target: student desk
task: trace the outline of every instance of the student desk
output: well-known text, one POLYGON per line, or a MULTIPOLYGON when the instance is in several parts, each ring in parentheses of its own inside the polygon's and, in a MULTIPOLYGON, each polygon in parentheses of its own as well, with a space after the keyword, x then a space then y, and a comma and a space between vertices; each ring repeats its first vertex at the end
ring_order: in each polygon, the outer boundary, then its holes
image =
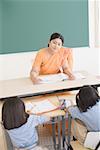
MULTIPOLYGON (((58 110, 49 111, 51 112, 46 112, 45 115, 52 118, 50 124, 52 124, 52 134, 54 146, 55 149, 59 148, 57 149, 61 150, 61 148, 62 146, 64 150, 64 144, 66 137, 65 139, 66 127, 66 119, 65 114, 66 114, 64 110, 56 109, 58 110), (56 122, 58 126, 58 129, 56 130, 56 122), (56 137, 56 132, 59 134, 56 137), (61 124, 61 120, 62 122, 62 127, 61 124)), ((34 104, 35 101, 35 103, 41 101, 45 99, 47 99, 56 106, 58 107, 60 106, 59 97, 58 95, 54 94, 50 95, 52 94, 47 94, 49 95, 41 96, 37 96, 25 98, 22 98, 26 104, 30 102, 34 104)), ((64 96, 68 97, 67 96, 70 98, 71 96, 71 100, 73 99, 75 94, 70 94, 72 93, 68 94, 69 93, 65 94, 64 95, 64 96)), ((62 94, 63 95, 63 92, 62 94)))
POLYGON ((8 80, 0 81, 0 99, 8 97, 17 96, 22 97, 33 96, 45 94, 50 93, 54 93, 55 91, 55 93, 63 91, 69 91, 76 90, 83 86, 84 85, 96 85, 94 86, 99 87, 100 85, 100 79, 95 76, 92 75, 84 71, 81 71, 81 73, 87 78, 82 79, 72 80, 67 80, 54 83, 42 84, 33 84, 31 80, 29 79, 31 78, 24 78, 8 80))

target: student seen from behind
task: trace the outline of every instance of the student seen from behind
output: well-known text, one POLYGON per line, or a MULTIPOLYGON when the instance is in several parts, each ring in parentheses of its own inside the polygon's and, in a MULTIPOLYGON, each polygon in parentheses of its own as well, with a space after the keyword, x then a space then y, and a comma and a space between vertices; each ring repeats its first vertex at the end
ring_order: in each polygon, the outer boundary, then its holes
MULTIPOLYGON (((11 139, 13 145, 15 149, 24 149, 25 147, 25 150, 42 150, 41 146, 38 146, 38 136, 36 128, 39 124, 42 124, 50 120, 48 117, 44 116, 31 115, 27 113, 26 114, 24 102, 19 98, 17 97, 10 97, 12 98, 7 98, 3 105, 2 110, 2 122, 4 127, 8 133, 11 139)), ((43 148, 44 150, 48 150, 45 148, 43 148)))
POLYGON ((75 118, 77 118, 84 122, 84 123, 86 126, 89 132, 90 131, 100 131, 100 97, 98 92, 95 87, 89 86, 83 86, 79 91, 76 96, 76 104, 75 108, 74 106, 69 108, 69 112, 70 112, 72 117, 75 118))

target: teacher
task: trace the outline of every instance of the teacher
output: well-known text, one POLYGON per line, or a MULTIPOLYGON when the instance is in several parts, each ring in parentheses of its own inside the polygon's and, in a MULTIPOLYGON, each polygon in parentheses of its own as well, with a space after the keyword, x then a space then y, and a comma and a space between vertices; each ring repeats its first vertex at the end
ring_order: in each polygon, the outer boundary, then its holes
POLYGON ((46 48, 40 49, 37 54, 30 73, 31 81, 32 79, 33 83, 41 83, 41 79, 39 79, 39 75, 56 74, 62 72, 66 74, 70 80, 74 80, 75 78, 72 72, 73 60, 72 50, 71 48, 67 48, 63 47, 64 41, 64 39, 62 35, 58 33, 53 33, 50 38, 49 42, 48 43, 48 47, 46 48))

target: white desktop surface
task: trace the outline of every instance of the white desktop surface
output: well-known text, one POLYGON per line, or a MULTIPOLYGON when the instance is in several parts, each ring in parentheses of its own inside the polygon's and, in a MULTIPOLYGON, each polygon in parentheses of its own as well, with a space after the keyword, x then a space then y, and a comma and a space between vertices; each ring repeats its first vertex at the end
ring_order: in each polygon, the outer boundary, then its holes
POLYGON ((15 96, 25 96, 43 94, 50 92, 53 92, 54 91, 66 89, 67 90, 71 88, 81 87, 81 86, 85 85, 89 85, 89 84, 91 85, 100 84, 100 79, 97 78, 97 77, 90 74, 84 71, 81 71, 81 72, 86 78, 83 79, 69 80, 62 81, 55 83, 33 84, 31 80, 29 79, 31 78, 23 78, 8 80, 0 81, 0 98, 3 98, 15 96))

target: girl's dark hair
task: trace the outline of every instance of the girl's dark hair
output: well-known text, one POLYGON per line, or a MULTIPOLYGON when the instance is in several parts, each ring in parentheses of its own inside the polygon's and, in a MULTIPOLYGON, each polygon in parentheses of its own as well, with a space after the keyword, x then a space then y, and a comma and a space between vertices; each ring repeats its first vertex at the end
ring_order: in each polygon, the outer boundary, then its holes
POLYGON ((2 108, 2 121, 5 129, 9 129, 8 130, 20 127, 21 126, 27 122, 27 118, 30 116, 25 112, 25 107, 24 103, 20 98, 16 97, 9 97, 11 98, 6 98, 2 108))
POLYGON ((88 85, 87 86, 83 86, 79 91, 79 93, 77 93, 76 98, 76 103, 78 107, 81 112, 86 112, 87 110, 88 109, 95 105, 98 101, 99 101, 100 97, 96 88, 92 86, 88 85))
MULTIPOLYGON (((59 33, 53 33, 51 36, 49 41, 50 41, 57 38, 61 39, 62 43, 63 46, 64 42, 64 37, 59 33)), ((49 47, 49 44, 48 45, 49 47)))

